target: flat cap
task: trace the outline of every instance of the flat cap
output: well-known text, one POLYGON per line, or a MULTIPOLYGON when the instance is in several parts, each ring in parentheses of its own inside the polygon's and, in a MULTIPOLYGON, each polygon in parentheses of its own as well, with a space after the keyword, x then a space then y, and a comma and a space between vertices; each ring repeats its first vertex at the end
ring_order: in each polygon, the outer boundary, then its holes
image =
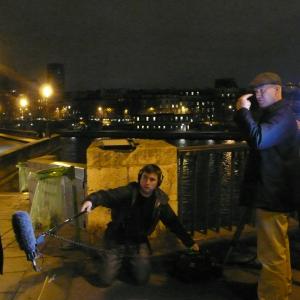
POLYGON ((252 81, 251 80, 250 87, 255 88, 264 85, 269 84, 282 85, 282 82, 280 77, 278 74, 270 72, 259 73, 252 81))

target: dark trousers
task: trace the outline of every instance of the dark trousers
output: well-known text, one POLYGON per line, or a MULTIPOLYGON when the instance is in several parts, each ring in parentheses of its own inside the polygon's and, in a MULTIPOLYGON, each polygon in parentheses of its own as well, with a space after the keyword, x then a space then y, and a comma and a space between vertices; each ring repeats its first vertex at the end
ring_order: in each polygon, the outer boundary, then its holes
POLYGON ((105 285, 110 285, 114 280, 118 276, 122 266, 126 265, 127 269, 135 283, 139 285, 146 284, 149 279, 151 270, 150 257, 150 251, 148 245, 145 243, 135 245, 129 245, 117 244, 111 245, 104 255, 102 255, 100 269, 100 274, 99 274, 101 283, 105 285))

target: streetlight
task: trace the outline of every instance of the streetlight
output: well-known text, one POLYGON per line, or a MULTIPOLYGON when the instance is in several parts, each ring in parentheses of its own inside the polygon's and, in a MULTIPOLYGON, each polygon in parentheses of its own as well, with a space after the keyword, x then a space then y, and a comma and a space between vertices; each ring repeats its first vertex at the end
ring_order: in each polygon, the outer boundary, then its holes
POLYGON ((47 83, 44 83, 40 88, 40 93, 43 98, 45 101, 45 108, 47 121, 46 122, 46 136, 48 136, 50 135, 49 128, 49 122, 48 124, 49 117, 48 102, 48 98, 50 98, 53 94, 53 89, 51 85, 47 83))
POLYGON ((153 107, 149 107, 148 110, 149 113, 155 113, 155 108, 153 107))
POLYGON ((25 96, 21 96, 19 100, 20 109, 21 113, 21 119, 24 119, 24 111, 27 107, 29 103, 27 98, 25 96))
POLYGON ((40 89, 40 92, 43 97, 45 97, 45 99, 46 99, 52 96, 53 92, 53 89, 51 85, 46 83, 42 85, 40 89))
POLYGON ((103 116, 103 110, 101 106, 99 106, 98 109, 98 113, 100 118, 104 117, 103 116))

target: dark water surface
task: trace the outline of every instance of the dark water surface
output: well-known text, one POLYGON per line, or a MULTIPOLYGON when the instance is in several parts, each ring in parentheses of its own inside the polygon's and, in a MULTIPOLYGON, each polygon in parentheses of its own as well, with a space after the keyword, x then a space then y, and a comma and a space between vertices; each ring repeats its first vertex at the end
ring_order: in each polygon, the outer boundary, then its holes
MULTIPOLYGON (((59 159, 65 161, 82 163, 86 163, 86 151, 91 143, 96 138, 80 137, 61 137, 61 149, 59 153, 59 159)), ((180 139, 176 140, 172 140, 166 141, 178 147, 202 145, 223 144, 229 142, 226 140, 211 140, 213 139, 206 140, 195 140, 180 139)))

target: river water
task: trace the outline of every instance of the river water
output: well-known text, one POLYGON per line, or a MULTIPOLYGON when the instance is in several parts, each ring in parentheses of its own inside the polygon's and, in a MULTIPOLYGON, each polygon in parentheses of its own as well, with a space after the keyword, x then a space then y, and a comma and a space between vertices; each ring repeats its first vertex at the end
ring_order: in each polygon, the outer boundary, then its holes
MULTIPOLYGON (((95 139, 94 138, 80 137, 61 137, 61 149, 59 153, 59 159, 65 161, 82 163, 86 163, 86 151, 91 142, 95 139)), ((196 140, 179 139, 175 140, 168 140, 168 142, 178 147, 192 146, 197 145, 204 145, 221 144, 228 143, 228 140, 211 140, 213 139, 205 140, 196 140)))

